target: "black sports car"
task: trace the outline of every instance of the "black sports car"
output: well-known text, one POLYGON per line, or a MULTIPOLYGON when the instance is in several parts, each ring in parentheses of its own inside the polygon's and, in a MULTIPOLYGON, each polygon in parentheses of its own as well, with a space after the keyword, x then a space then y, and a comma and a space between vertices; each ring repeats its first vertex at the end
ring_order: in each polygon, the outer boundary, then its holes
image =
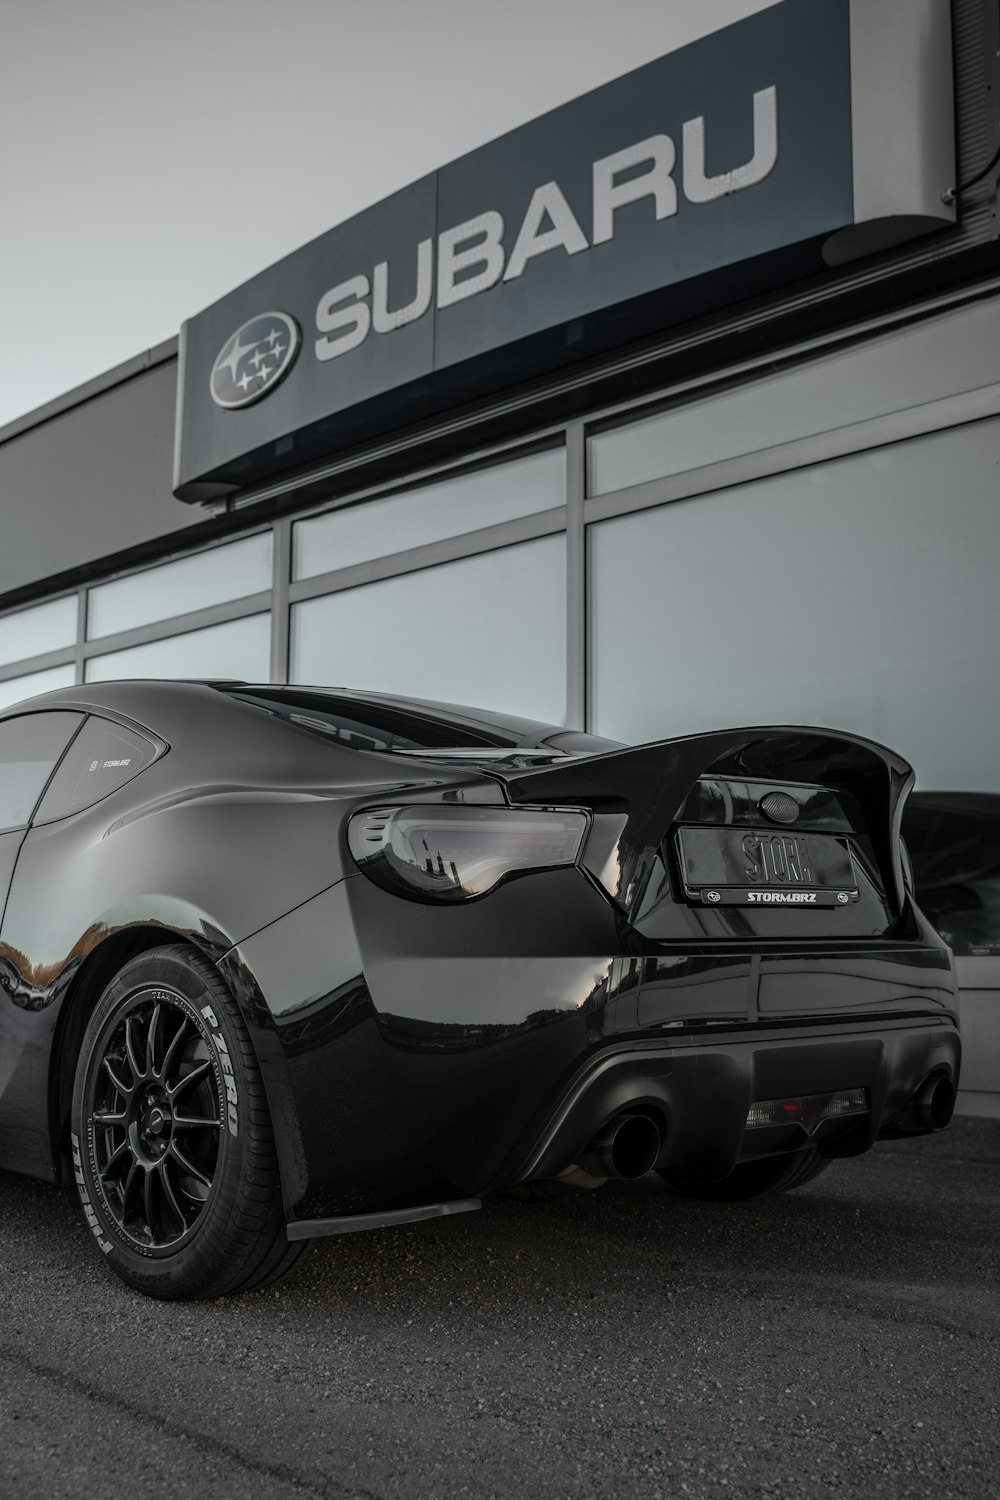
POLYGON ((960 1056, 951 954, 914 905, 898 829, 912 771, 892 752, 850 735, 809 728, 742 728, 627 749, 577 732, 444 705, 338 690, 213 683, 124 682, 63 689, 6 711, 0 723, 0 1167, 76 1186, 98 1250, 128 1283, 160 1298, 207 1296, 258 1286, 287 1271, 308 1238, 472 1209, 488 1191, 559 1177, 584 1185, 658 1170, 679 1193, 725 1200, 792 1187, 886 1135, 943 1128, 953 1108, 960 1056))

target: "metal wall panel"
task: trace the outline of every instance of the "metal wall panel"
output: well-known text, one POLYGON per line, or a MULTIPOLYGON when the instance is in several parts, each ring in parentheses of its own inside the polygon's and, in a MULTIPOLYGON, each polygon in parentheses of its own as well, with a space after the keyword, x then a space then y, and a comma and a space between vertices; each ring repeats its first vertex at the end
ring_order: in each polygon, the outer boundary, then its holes
POLYGON ((0 603, 9 604, 32 586, 186 529, 193 545, 204 515, 175 500, 171 491, 177 359, 169 359, 36 426, 16 434, 0 444, 0 603))

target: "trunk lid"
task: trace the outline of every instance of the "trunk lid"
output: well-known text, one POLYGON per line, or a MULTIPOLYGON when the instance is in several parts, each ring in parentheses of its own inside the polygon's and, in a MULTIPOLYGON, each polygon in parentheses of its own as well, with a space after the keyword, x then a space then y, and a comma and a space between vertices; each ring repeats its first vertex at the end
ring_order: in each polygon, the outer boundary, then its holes
POLYGON ((482 764, 482 769, 501 780, 512 804, 587 806, 595 815, 582 860, 587 871, 606 889, 630 925, 650 940, 741 938, 857 939, 888 935, 906 905, 899 836, 903 803, 914 779, 911 766, 885 747, 850 734, 821 729, 779 726, 722 731, 664 741, 586 758, 569 758, 538 768, 482 764))

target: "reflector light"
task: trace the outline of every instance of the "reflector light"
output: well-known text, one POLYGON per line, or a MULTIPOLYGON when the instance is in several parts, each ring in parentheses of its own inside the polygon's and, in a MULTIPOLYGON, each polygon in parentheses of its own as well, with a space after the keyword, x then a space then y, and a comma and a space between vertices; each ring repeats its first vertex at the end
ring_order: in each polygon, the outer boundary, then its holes
POLYGON ((403 893, 434 900, 458 901, 485 894, 513 872, 573 865, 578 857, 590 822, 587 812, 568 809, 525 809, 429 804, 367 810, 353 816, 348 827, 348 845, 361 870, 379 882, 403 893))
POLYGON ((868 1112, 868 1107, 867 1091, 862 1088, 842 1092, 831 1096, 822 1113, 821 1119, 834 1118, 868 1112))
POLYGON ((745 1122, 747 1129, 798 1123, 810 1134, 822 1120, 843 1118, 867 1113, 869 1108, 867 1090, 862 1087, 831 1093, 752 1102, 745 1122))

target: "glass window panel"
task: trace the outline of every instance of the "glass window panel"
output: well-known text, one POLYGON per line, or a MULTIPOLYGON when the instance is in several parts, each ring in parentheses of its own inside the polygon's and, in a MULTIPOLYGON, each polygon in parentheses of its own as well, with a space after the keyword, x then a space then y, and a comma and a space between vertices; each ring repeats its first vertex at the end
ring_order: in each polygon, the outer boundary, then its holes
POLYGON ((297 523, 293 536, 294 579, 305 578, 559 506, 565 503, 565 453, 561 447, 384 498, 352 506, 297 523))
POLYGON ((35 818, 35 824, 55 820, 95 804, 133 779, 155 759, 157 749, 144 736, 96 715, 91 714, 47 788, 35 818))
POLYGON ((75 678, 75 670, 72 664, 0 681, 0 710, 27 698, 59 688, 73 685, 75 678))
POLYGON ((90 589, 88 604, 88 639, 94 639, 271 589, 271 533, 264 533, 190 556, 90 589))
POLYGON ((394 693, 506 711, 557 724, 565 717, 565 541, 558 535, 310 600, 292 608, 292 681, 394 693))
POLYGON ((594 727, 600 733, 633 742, 742 724, 811 723, 853 730, 889 745, 913 764, 923 788, 1000 792, 1000 511, 996 481, 1000 463, 1000 418, 983 422, 595 525, 589 539, 593 606, 591 680, 594 727))
POLYGON ((198 679, 227 678, 262 683, 269 679, 270 615, 264 613, 91 658, 87 663, 86 681, 102 681, 118 678, 181 678, 198 679))
POLYGON ((76 645, 78 598, 74 595, 41 604, 0 618, 0 664, 6 664, 51 651, 76 645))
POLYGON ((25 826, 57 760, 82 720, 82 715, 75 713, 44 712, 20 716, 0 724, 0 830, 25 826))
POLYGON ((595 436, 589 443, 590 493, 601 494, 737 456, 1000 381, 1000 301, 948 313, 912 327, 881 336, 868 344, 822 357, 781 374, 595 436))

